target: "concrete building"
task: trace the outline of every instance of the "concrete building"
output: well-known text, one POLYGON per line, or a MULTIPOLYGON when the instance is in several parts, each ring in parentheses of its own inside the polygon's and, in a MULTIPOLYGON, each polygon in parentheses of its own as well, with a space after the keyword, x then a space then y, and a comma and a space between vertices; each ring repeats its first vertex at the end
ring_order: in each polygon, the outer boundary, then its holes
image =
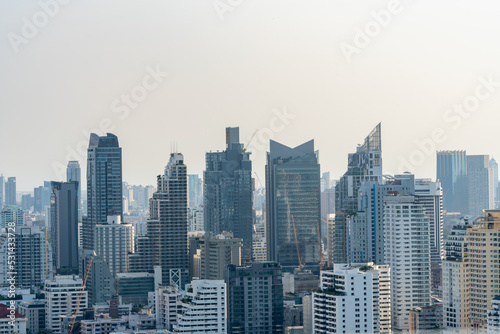
POLYGON ((487 333, 490 334, 496 334, 500 332, 500 296, 497 296, 491 301, 492 305, 487 314, 487 333))
POLYGON ((489 155, 467 155, 467 169, 468 191, 469 204, 468 209, 468 215, 477 216, 481 215, 484 209, 494 209, 494 173, 493 169, 489 167, 489 155))
POLYGON ((3 206, 5 201, 5 178, 2 173, 1 175, 0 173, 0 210, 3 206))
POLYGON ((414 196, 394 196, 385 196, 384 221, 385 249, 385 260, 391 270, 392 308, 392 330, 408 330, 410 326, 409 311, 418 307, 430 306, 431 300, 430 246, 429 241, 429 221, 425 214, 424 206, 417 203, 414 196))
POLYGON ((227 127, 226 132, 226 149, 221 152, 212 152, 206 153, 206 167, 203 178, 204 186, 204 207, 205 231, 217 235, 225 231, 233 231, 234 237, 243 239, 242 256, 242 263, 252 262, 252 235, 253 213, 253 197, 252 164, 250 158, 250 153, 244 150, 243 144, 239 142, 239 127, 227 127))
POLYGON ((10 317, 12 310, 8 306, 4 304, 0 304, 0 334, 10 334, 14 333, 25 334, 27 333, 27 319, 16 310, 12 311, 15 318, 13 321, 10 317))
POLYGON ((353 267, 343 264, 335 264, 332 270, 321 271, 320 289, 312 293, 313 323, 313 333, 329 333, 333 332, 340 333, 390 333, 390 308, 386 301, 390 296, 390 291, 380 291, 381 281, 390 285, 390 280, 387 267, 383 267, 383 273, 371 263, 362 267, 353 267), (380 318, 382 314, 386 315, 384 319, 380 318), (381 296, 386 300, 381 303, 381 296))
POLYGON ((193 280, 191 283, 186 285, 186 297, 182 302, 183 311, 178 317, 177 324, 173 325, 173 333, 195 334, 208 333, 217 333, 224 334, 228 333, 227 316, 227 296, 226 285, 223 280, 193 280))
POLYGON ((107 216, 107 223, 100 223, 95 225, 95 244, 94 248, 97 255, 102 257, 107 263, 110 271, 113 276, 119 273, 124 273, 129 271, 129 267, 128 254, 134 252, 134 229, 132 225, 121 223, 121 216, 107 216))
POLYGON ((219 280, 224 278, 224 269, 229 263, 237 266, 241 265, 241 259, 242 239, 238 238, 234 238, 232 232, 226 231, 216 236, 211 236, 210 234, 206 233, 200 241, 200 274, 199 278, 204 279, 210 279, 219 280))
MULTIPOLYGON (((102 256, 97 256, 94 251, 88 250, 83 250, 81 262, 80 271, 85 276, 89 268, 90 261, 93 260, 88 274, 86 284, 86 288, 88 295, 89 304, 92 305, 106 303, 113 299, 115 296, 115 282, 114 275, 110 272, 108 264, 102 256)), ((102 311, 96 313, 103 313, 102 311)))
POLYGON ((78 274, 78 204, 78 195, 77 197, 78 186, 78 182, 51 182, 52 189, 50 205, 50 218, 51 220, 50 229, 53 257, 54 265, 57 271, 66 270, 73 270, 73 273, 78 274))
POLYGON ((255 263, 240 267, 232 265, 228 265, 225 271, 224 280, 227 284, 227 291, 228 319, 230 320, 228 324, 228 333, 238 334, 239 333, 251 334, 258 333, 284 333, 283 318, 283 295, 282 272, 279 264, 272 262, 266 262, 264 263, 255 263))
POLYGON ((189 208, 196 208, 202 206, 203 206, 203 182, 201 178, 200 178, 198 174, 189 174, 188 176, 189 200, 189 208))
POLYGON ((85 250, 93 250, 95 245, 94 240, 94 230, 96 225, 107 221, 107 216, 118 215, 123 217, 122 200, 122 150, 119 146, 118 139, 115 135, 109 133, 105 136, 99 136, 93 133, 90 136, 87 158, 87 216, 82 222, 82 245, 85 250))
POLYGON ((266 174, 266 223, 268 260, 280 263, 284 271, 293 272, 301 263, 319 267, 321 251, 318 242, 321 237, 317 227, 321 220, 320 203, 320 177, 319 152, 314 150, 314 140, 309 141, 294 148, 289 147, 271 140, 270 145, 270 150, 267 155, 266 174))
POLYGON ((115 278, 116 292, 118 295, 120 304, 125 303, 130 303, 139 306, 145 306, 148 302, 148 292, 155 292, 155 285, 162 282, 155 282, 155 275, 151 273, 118 273, 115 278))
POLYGON ((441 183, 443 190, 443 203, 444 209, 448 212, 460 212, 467 215, 469 203, 468 194, 469 196, 468 188, 467 171, 468 169, 466 151, 437 151, 437 180, 441 183))
POLYGON ((24 301, 19 303, 18 310, 20 314, 26 318, 26 329, 31 333, 37 333, 40 331, 45 330, 46 326, 45 305, 45 301, 24 301))
POLYGON ((17 194, 16 181, 16 177, 8 177, 7 182, 5 182, 5 200, 4 204, 7 205, 17 205, 17 200, 16 198, 17 194))
POLYGON ((178 314, 183 311, 182 310, 181 294, 178 289, 173 287, 167 286, 163 286, 155 290, 155 304, 156 326, 158 328, 170 330, 173 330, 173 326, 177 323, 178 314))
POLYGON ((79 309, 77 316, 83 316, 83 311, 88 305, 88 300, 87 291, 83 290, 82 289, 83 280, 75 275, 68 275, 66 276, 55 276, 53 280, 47 280, 44 287, 45 299, 46 328, 55 334, 66 333, 66 329, 62 327, 61 316, 73 316, 79 304, 79 309))
POLYGON ((80 165, 78 161, 69 161, 67 167, 66 171, 67 175, 67 182, 77 182, 78 184, 77 194, 78 212, 78 218, 80 221, 82 217, 83 205, 81 187, 82 182, 81 181, 81 170, 80 165))
POLYGON ((0 212, 0 227, 3 228, 10 226, 9 223, 14 223, 15 226, 23 226, 25 225, 25 221, 24 212, 21 208, 15 205, 5 205, 0 212))

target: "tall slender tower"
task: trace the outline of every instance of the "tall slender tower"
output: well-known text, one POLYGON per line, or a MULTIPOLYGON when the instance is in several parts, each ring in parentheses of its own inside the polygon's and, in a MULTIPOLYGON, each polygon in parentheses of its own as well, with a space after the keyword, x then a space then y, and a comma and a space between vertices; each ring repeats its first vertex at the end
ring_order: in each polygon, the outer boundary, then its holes
POLYGON ((172 153, 163 175, 157 176, 157 189, 150 201, 150 217, 147 221, 147 235, 150 240, 151 246, 151 255, 153 265, 160 265, 162 268, 162 281, 166 284, 177 284, 182 286, 188 282, 189 277, 188 238, 188 203, 187 180, 187 169, 184 163, 183 155, 179 153, 172 153))
POLYGON ((16 195, 16 177, 9 177, 6 182, 5 185, 5 195, 4 204, 7 205, 15 205, 17 204, 16 195))
POLYGON ((81 169, 78 161, 69 161, 67 167, 67 182, 75 181, 78 182, 78 189, 77 193, 78 201, 78 216, 80 220, 82 215, 82 210, 81 183, 81 169))
MULTIPOLYGON (((335 188, 335 214, 334 233, 335 237, 332 247, 334 263, 346 263, 348 259, 347 250, 348 242, 346 238, 347 225, 349 220, 358 209, 358 191, 362 183, 366 181, 371 181, 377 184, 381 183, 382 177, 382 163, 381 124, 379 123, 364 140, 364 144, 357 147, 356 153, 350 153, 348 157, 348 169, 337 184, 335 188)), ((382 235, 381 231, 377 231, 382 235)))
POLYGON ((280 263, 284 271, 290 271, 302 264, 318 265, 320 258, 320 250, 319 246, 320 234, 318 227, 320 223, 320 166, 318 162, 318 151, 314 151, 314 141, 311 140, 295 148, 291 148, 271 140, 270 145, 270 151, 267 155, 266 176, 266 208, 268 260, 280 263))
POLYGON ((252 168, 250 158, 250 153, 244 150, 243 144, 239 142, 239 127, 226 128, 226 150, 221 152, 211 152, 206 154, 206 169, 204 173, 204 211, 205 231, 216 235, 226 231, 232 231, 235 238, 243 238, 242 259, 243 263, 251 262, 252 258, 253 207, 252 168))
POLYGON ((444 209, 448 212, 460 212, 463 214, 468 214, 468 191, 467 168, 468 160, 466 156, 466 151, 437 151, 437 180, 441 183, 443 191, 443 203, 444 209))
POLYGON ((93 133, 91 133, 88 151, 87 170, 87 217, 83 219, 83 236, 82 245, 84 249, 90 250, 94 250, 94 229, 96 224, 107 222, 107 216, 114 216, 119 215, 123 220, 122 205, 122 151, 118 143, 118 138, 109 132, 106 136, 99 136, 93 133))

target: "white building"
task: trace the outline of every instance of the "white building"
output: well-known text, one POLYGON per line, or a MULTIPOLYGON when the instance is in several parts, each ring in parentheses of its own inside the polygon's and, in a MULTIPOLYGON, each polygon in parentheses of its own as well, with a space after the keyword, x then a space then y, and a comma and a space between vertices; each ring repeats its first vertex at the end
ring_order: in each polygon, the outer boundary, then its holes
POLYGON ((487 322, 487 333, 490 334, 496 334, 500 332, 500 296, 496 296, 492 301, 492 309, 488 309, 487 322))
POLYGON ((121 216, 107 216, 107 224, 96 224, 95 245, 95 251, 98 256, 102 256, 108 264, 111 275, 128 272, 129 267, 128 258, 128 254, 134 252, 134 227, 130 224, 121 224, 121 216))
POLYGON ((424 307, 431 304, 431 286, 429 228, 429 221, 426 217, 423 205, 416 203, 414 196, 395 196, 385 196, 384 221, 384 238, 385 248, 384 253, 385 263, 391 267, 391 280, 392 326, 392 330, 408 330, 410 325, 409 311, 418 307, 424 307))
POLYGON ((390 332, 390 308, 387 302, 390 297, 390 285, 389 268, 385 266, 377 267, 370 263, 361 267, 354 267, 344 264, 334 264, 333 270, 321 271, 320 289, 312 294, 313 333, 375 333, 390 332), (384 320, 379 316, 384 313, 384 320), (384 288, 381 295, 380 286, 384 288), (389 291, 386 290, 389 285, 389 291), (380 301, 383 296, 383 302, 380 301))
POLYGON ((71 316, 76 312, 80 298, 78 316, 83 314, 82 310, 87 308, 88 300, 87 291, 84 291, 82 286, 83 284, 82 279, 77 276, 67 275, 69 276, 57 276, 52 280, 45 281, 45 298, 46 302, 45 306, 46 322, 46 328, 50 330, 55 334, 60 333, 66 333, 65 329, 61 329, 61 320, 60 316, 71 316))
POLYGON ((156 324, 157 328, 168 329, 172 331, 173 325, 177 323, 177 317, 180 311, 182 310, 181 295, 177 289, 169 286, 164 286, 166 287, 161 287, 155 291, 155 304, 156 324))
POLYGON ((0 304, 0 334, 11 334, 13 333, 26 334, 27 330, 27 321, 25 317, 15 310, 10 310, 10 304, 8 306, 4 304, 0 304), (14 318, 14 320, 10 319, 11 314, 14 318))
POLYGON ((174 333, 184 333, 188 334, 203 333, 210 333, 227 334, 227 316, 226 293, 226 285, 223 280, 193 280, 191 283, 186 285, 186 296, 183 300, 183 313, 178 315, 177 324, 173 326, 174 333))

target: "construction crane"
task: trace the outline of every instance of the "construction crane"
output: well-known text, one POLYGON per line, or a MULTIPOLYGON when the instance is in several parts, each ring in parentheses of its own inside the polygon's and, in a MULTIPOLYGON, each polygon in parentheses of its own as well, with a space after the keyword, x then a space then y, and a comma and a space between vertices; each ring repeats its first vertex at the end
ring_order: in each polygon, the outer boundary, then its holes
POLYGON ((91 258, 89 263, 88 263, 86 272, 84 280, 82 284, 82 289, 78 299, 77 304, 76 310, 74 313, 74 317, 72 322, 70 328, 69 334, 71 334, 73 330, 77 315, 78 315, 79 308, 81 300, 82 299, 87 280, 88 276, 89 275, 93 260, 93 258, 91 258))
POLYGON ((304 265, 302 262, 302 257, 300 256, 299 249, 298 241, 297 236, 296 229, 294 221, 293 215, 291 215, 291 219, 292 221, 295 238, 297 253, 299 264, 299 269, 302 270, 304 266, 304 265))

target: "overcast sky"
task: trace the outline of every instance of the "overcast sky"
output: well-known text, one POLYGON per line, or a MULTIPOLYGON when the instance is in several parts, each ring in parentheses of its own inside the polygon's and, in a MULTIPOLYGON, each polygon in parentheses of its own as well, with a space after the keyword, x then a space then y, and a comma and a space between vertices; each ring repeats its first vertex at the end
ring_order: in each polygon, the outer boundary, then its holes
POLYGON ((131 184, 155 184, 156 175, 162 173, 173 147, 184 154, 189 173, 203 173, 205 152, 225 149, 225 126, 239 126, 242 143, 254 136, 248 147, 252 152, 255 170, 264 184, 265 153, 269 137, 289 146, 296 146, 312 138, 319 152, 322 171, 330 171, 333 178, 338 178, 346 171, 347 157, 378 122, 382 122, 384 173, 389 174, 411 169, 419 177, 435 177, 435 149, 466 149, 469 154, 490 154, 500 159, 499 135, 500 113, 500 26, 498 1, 423 1, 245 0, 71 1, 54 7, 53 0, 32 1, 0 0, 0 174, 17 177, 18 190, 30 190, 48 180, 59 180, 68 158, 80 160, 84 180, 88 131, 113 129, 123 149, 123 179, 131 184), (422 149, 415 141, 426 142, 422 149))

